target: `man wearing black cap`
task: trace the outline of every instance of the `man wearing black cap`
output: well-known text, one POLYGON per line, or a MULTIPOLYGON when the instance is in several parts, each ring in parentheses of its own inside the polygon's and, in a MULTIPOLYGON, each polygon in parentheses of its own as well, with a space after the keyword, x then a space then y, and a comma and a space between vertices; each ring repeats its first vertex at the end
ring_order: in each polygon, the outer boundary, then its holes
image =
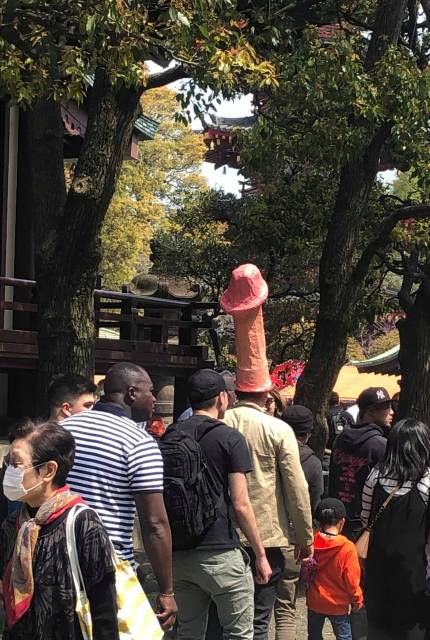
POLYGON ((300 460, 308 486, 311 504, 312 514, 314 515, 317 506, 321 499, 324 489, 322 469, 321 461, 307 444, 314 429, 314 420, 312 412, 306 407, 299 405, 293 405, 284 409, 283 416, 283 420, 292 427, 298 443, 300 460))
POLYGON ((393 414, 391 407, 391 399, 386 389, 381 387, 373 387, 363 390, 357 400, 357 404, 359 408, 359 417, 357 425, 346 427, 336 439, 333 446, 330 465, 329 484, 329 495, 342 500, 346 507, 347 517, 344 534, 354 541, 362 529, 360 516, 362 493, 365 481, 372 468, 383 458, 386 446, 386 439, 385 435, 390 427, 393 414))
POLYGON ((229 403, 225 381, 221 375, 211 369, 203 369, 192 375, 189 381, 189 399, 193 412, 193 416, 171 427, 193 435, 199 442, 206 463, 222 498, 218 506, 218 517, 214 524, 206 531, 195 548, 184 551, 178 550, 173 552, 173 571, 175 592, 178 605, 178 640, 200 640, 205 637, 209 606, 213 600, 226 638, 253 640, 253 628, 254 585, 248 557, 242 549, 235 528, 235 521, 250 541, 258 560, 257 580, 264 583, 269 580, 271 572, 257 528, 247 489, 246 475, 251 469, 251 462, 245 438, 240 433, 221 422, 229 403))

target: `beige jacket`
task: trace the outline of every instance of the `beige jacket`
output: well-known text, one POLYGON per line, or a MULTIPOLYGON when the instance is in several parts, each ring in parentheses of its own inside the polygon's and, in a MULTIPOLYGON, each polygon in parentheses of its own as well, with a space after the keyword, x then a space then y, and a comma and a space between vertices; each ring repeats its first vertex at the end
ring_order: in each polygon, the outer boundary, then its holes
MULTIPOLYGON (((288 534, 289 522, 294 526, 295 543, 303 545, 311 545, 313 538, 311 510, 307 483, 300 462, 297 441, 291 428, 284 422, 265 413, 263 409, 255 404, 247 402, 239 402, 234 408, 226 412, 224 420, 228 425, 239 430, 247 440, 252 462, 253 471, 247 475, 249 497, 255 514, 258 529, 265 547, 288 547, 288 534)), ((246 543, 242 536, 242 542, 246 543)))

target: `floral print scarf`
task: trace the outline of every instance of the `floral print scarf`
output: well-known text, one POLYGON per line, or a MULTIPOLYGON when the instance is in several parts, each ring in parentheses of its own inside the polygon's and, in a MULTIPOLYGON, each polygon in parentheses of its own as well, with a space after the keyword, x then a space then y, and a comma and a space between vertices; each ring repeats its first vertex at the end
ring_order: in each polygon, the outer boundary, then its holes
POLYGON ((33 555, 41 527, 54 521, 66 511, 83 500, 78 494, 72 493, 68 486, 64 486, 53 494, 48 500, 41 505, 33 518, 29 514, 25 505, 22 506, 17 518, 18 533, 12 558, 6 567, 3 582, 3 594, 5 605, 7 625, 11 628, 26 612, 30 606, 34 590, 33 567, 33 555))

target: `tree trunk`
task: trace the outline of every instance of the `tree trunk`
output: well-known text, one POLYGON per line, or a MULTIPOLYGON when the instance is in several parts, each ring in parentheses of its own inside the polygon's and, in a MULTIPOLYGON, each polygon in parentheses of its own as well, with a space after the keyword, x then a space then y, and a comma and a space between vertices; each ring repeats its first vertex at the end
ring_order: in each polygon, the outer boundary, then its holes
MULTIPOLYGON (((377 173, 381 150, 390 133, 391 124, 387 123, 377 130, 367 146, 361 150, 342 168, 334 211, 329 226, 320 264, 319 277, 320 301, 314 341, 309 360, 296 388, 295 402, 309 407, 314 413, 317 425, 312 444, 318 454, 322 457, 327 437, 325 414, 329 397, 345 359, 347 339, 353 327, 355 305, 370 264, 370 259, 365 269, 363 262, 358 268, 354 263, 359 246, 359 232, 368 203, 369 195, 377 173)), ((397 42, 407 1, 391 0, 380 0, 375 20, 375 26, 366 58, 366 66, 369 70, 384 54, 390 44, 397 42)))
POLYGON ((40 396, 44 393, 53 375, 70 372, 79 373, 90 376, 94 374, 94 351, 95 325, 93 295, 101 257, 100 234, 104 218, 113 194, 133 127, 140 110, 140 92, 135 88, 112 87, 103 71, 97 70, 90 98, 87 130, 70 189, 66 195, 64 180, 63 151, 63 128, 59 106, 53 103, 41 103, 33 112, 32 127, 37 153, 33 167, 32 179, 37 229, 36 267, 39 325, 39 384, 40 396))
POLYGON ((365 158, 357 158, 345 167, 341 176, 339 190, 334 213, 329 226, 320 264, 319 276, 320 298, 319 309, 314 340, 308 363, 298 382, 294 399, 295 403, 305 405, 313 411, 318 426, 313 437, 312 445, 318 455, 322 456, 327 438, 325 415, 329 396, 336 382, 339 372, 345 361, 347 339, 353 324, 355 304, 361 283, 353 281, 354 267, 353 261, 357 248, 360 225, 377 170, 378 155, 375 148, 371 157, 369 153, 365 158))
POLYGON ((402 382, 399 409, 399 418, 411 417, 423 421, 430 426, 430 283, 423 280, 415 297, 414 302, 405 309, 406 317, 398 321, 398 327, 400 335, 400 348, 399 359, 402 376, 402 382))

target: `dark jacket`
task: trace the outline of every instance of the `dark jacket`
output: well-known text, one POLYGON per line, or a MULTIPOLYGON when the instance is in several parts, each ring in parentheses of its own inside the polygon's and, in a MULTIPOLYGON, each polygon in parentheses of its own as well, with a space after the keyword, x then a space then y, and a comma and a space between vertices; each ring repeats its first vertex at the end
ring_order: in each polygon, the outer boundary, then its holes
POLYGON ((317 506, 321 500, 324 489, 322 466, 320 459, 315 454, 311 448, 306 444, 298 442, 299 450, 300 460, 306 480, 308 484, 312 513, 314 515, 317 506))
POLYGON ((329 486, 329 496, 340 499, 345 505, 349 527, 359 529, 361 525, 360 517, 362 505, 362 493, 365 481, 372 468, 384 457, 386 445, 386 439, 383 435, 383 429, 375 424, 358 423, 356 426, 346 427, 342 433, 335 440, 332 451, 330 463, 329 486))

